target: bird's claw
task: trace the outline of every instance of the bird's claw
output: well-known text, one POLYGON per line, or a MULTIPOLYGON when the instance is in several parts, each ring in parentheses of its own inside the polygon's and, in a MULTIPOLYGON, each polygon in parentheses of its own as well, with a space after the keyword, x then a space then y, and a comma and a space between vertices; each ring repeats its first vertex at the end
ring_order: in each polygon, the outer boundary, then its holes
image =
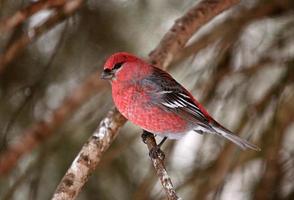
POLYGON ((146 141, 148 136, 144 131, 141 136, 143 143, 147 144, 146 143, 146 141))
POLYGON ((159 159, 163 160, 165 159, 165 155, 163 151, 161 150, 159 146, 156 146, 152 148, 149 152, 149 156, 153 159, 159 159))
MULTIPOLYGON (((149 152, 149 156, 153 159, 159 159, 164 160, 165 156, 164 152, 160 149, 160 147, 162 144, 166 139, 165 139, 158 145, 157 145, 150 150, 149 152)), ((141 136, 142 140, 146 145, 148 137, 150 137, 154 135, 146 131, 143 131, 142 135, 141 136)))
POLYGON ((148 133, 150 132, 143 131, 143 134, 142 132, 141 136, 143 143, 147 144, 145 143, 147 143, 147 138, 151 136, 153 134, 148 133))

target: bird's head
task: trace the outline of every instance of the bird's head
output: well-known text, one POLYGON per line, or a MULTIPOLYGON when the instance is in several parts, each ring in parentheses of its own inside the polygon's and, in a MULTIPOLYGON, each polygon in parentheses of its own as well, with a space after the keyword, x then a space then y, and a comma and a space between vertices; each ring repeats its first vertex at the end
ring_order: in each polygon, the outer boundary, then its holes
POLYGON ((104 79, 113 81, 116 80, 122 81, 123 80, 133 79, 137 77, 140 77, 140 74, 145 73, 148 68, 148 64, 139 58, 129 53, 124 52, 120 52, 112 55, 107 59, 104 65, 104 70, 101 75, 101 78, 104 79))

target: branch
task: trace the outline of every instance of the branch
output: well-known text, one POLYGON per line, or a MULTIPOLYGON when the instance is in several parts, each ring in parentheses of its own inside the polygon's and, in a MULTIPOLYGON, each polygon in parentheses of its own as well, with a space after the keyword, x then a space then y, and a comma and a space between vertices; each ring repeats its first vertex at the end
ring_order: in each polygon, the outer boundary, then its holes
MULTIPOLYGON (((158 46, 150 55, 149 61, 154 64, 163 68, 167 67, 173 59, 175 54, 183 48, 187 41, 191 38, 192 34, 196 31, 203 25, 218 14, 236 4, 240 1, 238 0, 225 0, 221 1, 205 0, 195 6, 182 17, 178 19, 170 30, 165 35, 158 46)), ((81 150, 78 156, 74 161, 57 188, 53 197, 54 200, 65 199, 74 199, 78 194, 82 187, 86 182, 90 174, 96 167, 101 158, 102 154, 100 154, 95 157, 87 157, 87 163, 92 163, 91 167, 85 164, 81 165, 79 164, 81 156, 85 154, 82 152, 89 152, 91 147, 92 142, 95 138, 91 137, 81 150), (87 173, 80 174, 81 170, 87 173), (77 166, 84 168, 82 169, 77 169, 77 166)), ((167 179, 161 177, 163 187, 168 189, 172 182, 167 179)), ((105 137, 111 134, 112 129, 106 129, 100 126, 97 130, 99 132, 103 129, 105 137)), ((106 121, 114 119, 113 113, 117 113, 119 115, 117 110, 114 110, 108 114, 108 116, 102 121, 106 121)), ((157 146, 154 138, 152 135, 154 142, 148 143, 148 148, 153 148, 157 146)), ((114 139, 106 138, 102 140, 107 142, 107 149, 113 140, 114 139)), ((162 164, 162 169, 165 169, 163 163, 159 164, 157 160, 153 161, 154 166, 158 166, 162 164)), ((169 191, 171 196, 177 197, 173 190, 172 186, 169 191)), ((114 125, 118 128, 123 125, 125 121, 120 121, 119 125, 114 125)), ((101 148, 101 146, 96 146, 96 148, 101 148)), ((100 150, 99 152, 105 152, 100 150)))
POLYGON ((66 0, 41 0, 43 1, 38 1, 33 3, 22 9, 16 12, 15 14, 0 21, 0 32, 3 33, 11 31, 13 29, 22 23, 30 17, 41 10, 46 9, 56 8, 62 6, 66 3, 66 0))
POLYGON ((83 0, 73 0, 71 1, 66 1, 62 8, 58 9, 56 9, 54 14, 50 17, 48 18, 46 22, 29 30, 25 33, 9 46, 5 52, 1 55, 0 56, 0 75, 2 74, 7 64, 8 64, 14 60, 24 49, 24 48, 43 34, 50 30, 53 27, 60 23, 69 16, 71 16, 76 10, 80 8, 82 3, 83 3, 83 0))
POLYGON ((159 44, 157 48, 150 53, 151 63, 160 67, 165 68, 169 65, 174 58, 177 53, 184 47, 193 34, 209 21, 222 12, 226 10, 239 3, 239 0, 203 0, 191 9, 183 16, 175 21, 175 23, 170 30, 164 37, 159 44))
POLYGON ((278 2, 274 1, 272 2, 268 2, 259 4, 255 7, 250 9, 242 9, 238 10, 238 12, 236 16, 231 17, 223 22, 213 27, 213 29, 206 34, 202 36, 198 39, 187 46, 180 52, 175 56, 175 61, 182 60, 194 54, 196 54, 201 50, 221 39, 226 42, 230 42, 230 39, 241 32, 246 26, 256 20, 259 20, 266 16, 270 16, 281 10, 285 10, 290 9, 286 4, 282 4, 278 2), (243 17, 246 16, 246 18, 243 17))
POLYGON ((109 147, 118 134, 118 129, 127 121, 116 109, 112 109, 108 114, 101 122, 98 128, 85 144, 76 158, 73 162, 71 166, 66 173, 58 186, 52 199, 56 200, 60 200, 65 199, 67 200, 76 198, 85 182, 87 181, 90 173, 95 169, 97 165, 100 161, 103 154, 109 147))
MULTIPOLYGON (((173 185, 171 179, 168 174, 163 161, 164 159, 164 157, 162 157, 158 155, 159 156, 154 157, 150 156, 152 161, 152 163, 161 182, 162 186, 165 191, 168 200, 175 200, 180 199, 177 195, 173 187, 173 185)), ((149 152, 150 152, 157 146, 156 141, 152 134, 145 131, 143 131, 144 136, 142 135, 144 142, 146 143, 149 150, 149 152)))

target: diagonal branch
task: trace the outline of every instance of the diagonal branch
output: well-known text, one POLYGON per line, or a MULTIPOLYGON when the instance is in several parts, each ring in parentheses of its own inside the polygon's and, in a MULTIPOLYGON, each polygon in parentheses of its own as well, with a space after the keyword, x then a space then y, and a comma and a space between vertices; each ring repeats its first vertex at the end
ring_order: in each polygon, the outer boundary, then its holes
POLYGON ((239 3, 239 0, 203 0, 195 6, 190 9, 187 13, 175 21, 175 23, 160 42, 157 48, 150 53, 150 58, 153 64, 165 68, 173 61, 175 56, 186 44, 193 34, 209 21, 222 12, 226 10, 239 3))
POLYGON ((0 32, 2 33, 11 31, 13 29, 22 23, 30 17, 40 11, 44 9, 48 9, 55 8, 62 6, 66 3, 66 0, 42 0, 33 3, 22 9, 18 11, 14 14, 11 16, 1 20, 0 23, 0 32))
MULTIPOLYGON (((282 10, 286 10, 291 9, 287 3, 283 4, 279 2, 275 1, 265 2, 257 5, 256 7, 248 9, 241 9, 236 15, 231 17, 223 22, 213 27, 213 29, 206 34, 197 39, 187 46, 180 52, 176 56, 173 60, 179 61, 177 60, 182 60, 192 55, 197 54, 201 50, 221 39, 221 40, 230 41, 231 37, 234 37, 235 33, 239 33, 249 24, 257 20, 259 20, 267 16, 273 16, 277 12, 282 10), (246 16, 246 18, 243 17, 246 16)), ((240 34, 235 34, 238 35, 240 34)))
POLYGON ((112 109, 102 121, 97 129, 94 133, 85 144, 58 186, 54 195, 52 199, 56 200, 60 200, 65 199, 67 200, 76 198, 85 182, 86 182, 88 178, 90 173, 95 169, 97 165, 100 161, 103 154, 109 147, 112 142, 118 134, 118 129, 127 121, 116 109, 112 109))

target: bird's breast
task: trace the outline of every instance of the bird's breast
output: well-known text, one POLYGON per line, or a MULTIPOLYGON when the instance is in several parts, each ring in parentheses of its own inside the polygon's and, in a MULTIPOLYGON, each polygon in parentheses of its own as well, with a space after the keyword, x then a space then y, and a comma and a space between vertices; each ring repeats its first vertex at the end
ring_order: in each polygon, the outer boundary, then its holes
POLYGON ((116 106, 121 113, 129 120, 135 124, 146 130, 156 134, 177 133, 181 133, 188 130, 187 122, 175 113, 165 111, 152 102, 152 99, 148 91, 138 85, 121 85, 117 86, 113 85, 112 90, 113 99, 116 106))

